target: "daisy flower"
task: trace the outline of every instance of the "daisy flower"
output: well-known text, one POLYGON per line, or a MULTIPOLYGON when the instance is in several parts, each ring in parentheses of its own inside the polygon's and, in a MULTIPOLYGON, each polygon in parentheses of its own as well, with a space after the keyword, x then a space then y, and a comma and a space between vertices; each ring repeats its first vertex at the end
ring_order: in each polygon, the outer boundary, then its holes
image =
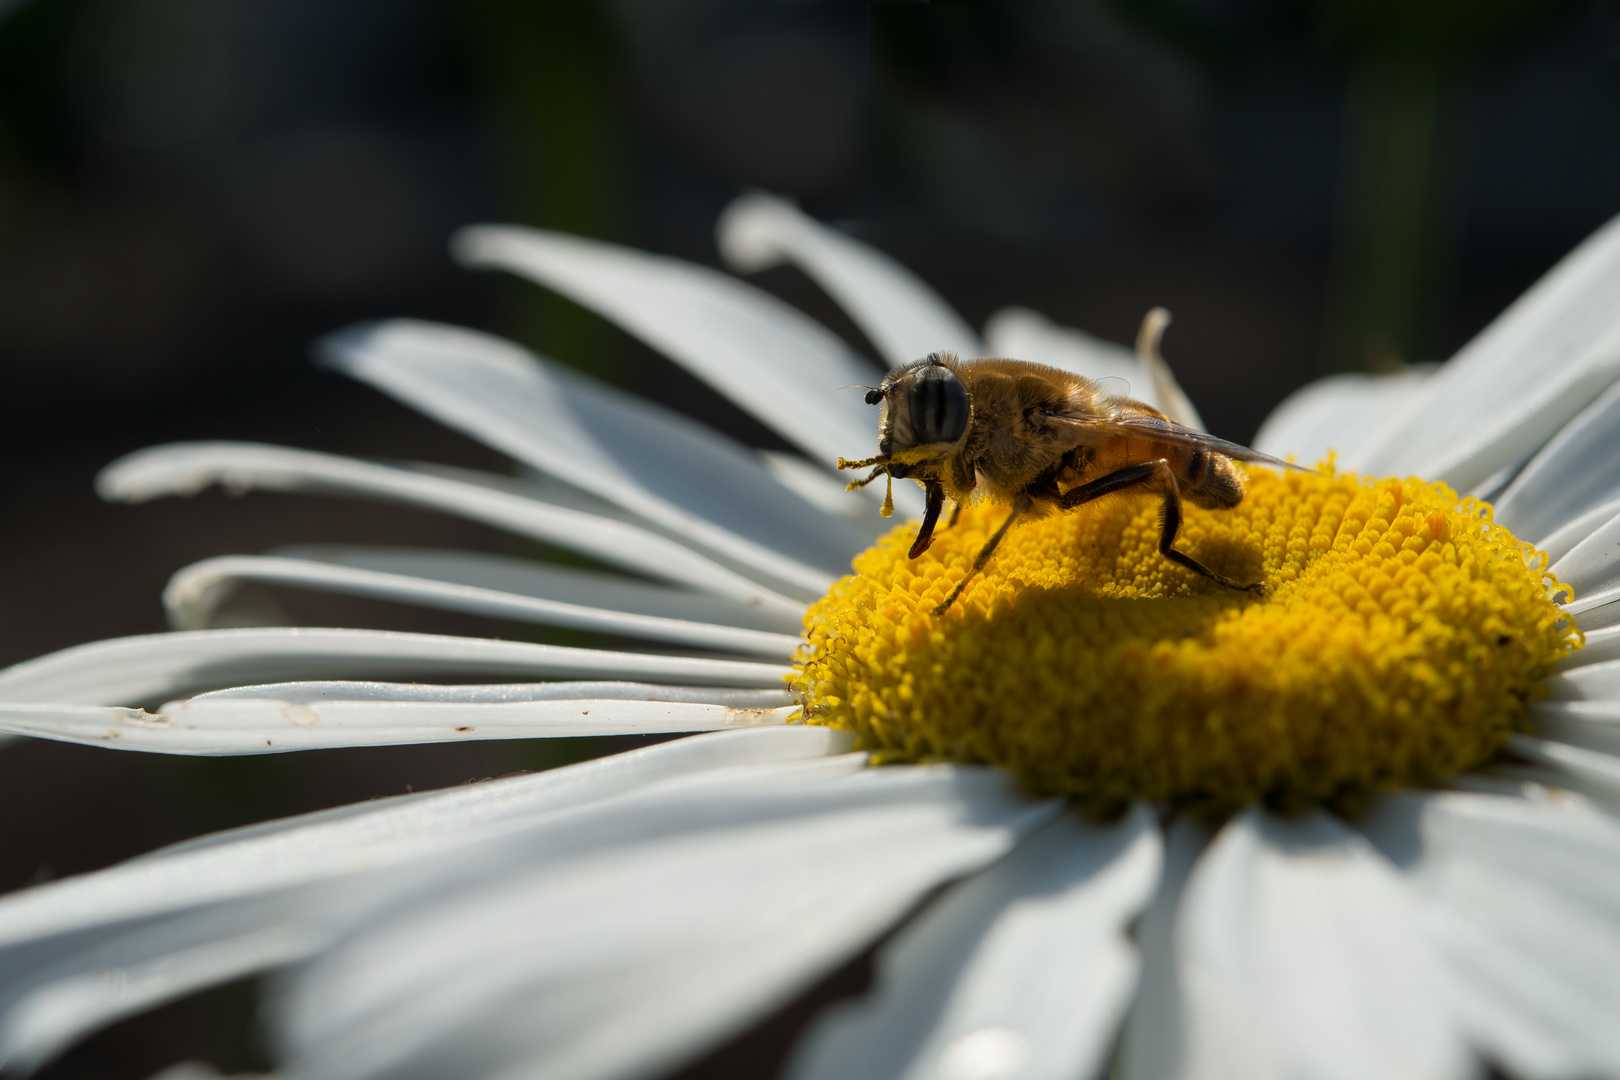
MULTIPOLYGON (((1158 557, 1153 500, 1126 499, 1018 527, 945 615, 931 614, 999 518, 995 506, 967 506, 922 559, 906 558, 912 529, 884 534, 874 495, 846 493, 831 464, 872 451, 876 417, 855 390, 880 375, 825 328, 737 278, 606 244, 519 228, 473 227, 454 241, 463 262, 522 274, 604 314, 710 383, 802 452, 764 453, 470 329, 401 321, 358 327, 325 341, 324 362, 505 453, 522 466, 515 478, 226 442, 153 447, 111 465, 98 480, 105 497, 133 501, 226 485, 389 500, 463 516, 589 556, 603 571, 444 551, 309 547, 210 559, 177 572, 164 595, 176 632, 83 645, 0 672, 0 728, 10 733, 158 753, 245 754, 357 745, 615 733, 706 732, 563 769, 341 808, 218 834, 0 898, 0 1061, 26 1073, 96 1028, 222 981, 265 973, 267 1025, 284 1075, 339 1080, 428 1076, 612 1079, 666 1074, 768 1017, 877 941, 873 989, 818 1014, 789 1052, 788 1077, 1025 1078, 1462 1078, 1493 1068, 1521 1078, 1620 1076, 1620 430, 1620 225, 1611 223, 1439 370, 1325 379, 1285 402, 1256 438, 1258 450, 1324 464, 1319 472, 1247 471, 1248 495, 1234 510, 1188 512, 1182 548, 1265 593, 1227 591, 1158 557), (217 606, 243 581, 328 590, 602 633, 647 644, 617 651, 366 630, 206 628, 217 606)), ((1009 356, 1133 382, 1137 394, 1191 425, 1197 416, 1151 348, 1137 355, 1018 309, 999 313, 979 336, 903 267, 771 198, 747 196, 720 221, 721 252, 739 270, 792 261, 838 300, 892 365, 936 351, 1009 356)), ((893 497, 913 517, 922 500, 902 483, 893 497)))

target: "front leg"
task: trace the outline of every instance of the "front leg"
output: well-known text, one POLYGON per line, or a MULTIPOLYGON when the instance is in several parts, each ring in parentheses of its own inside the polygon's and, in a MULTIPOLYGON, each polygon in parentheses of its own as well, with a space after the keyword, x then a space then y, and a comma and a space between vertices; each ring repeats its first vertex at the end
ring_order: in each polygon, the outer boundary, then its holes
POLYGON ((1069 490, 1062 497, 1061 503, 1064 509, 1072 509, 1104 496, 1138 487, 1159 489, 1162 495, 1160 536, 1158 549, 1162 557, 1233 590, 1261 592, 1262 583, 1241 585, 1206 567, 1191 557, 1173 548, 1182 520, 1182 508, 1177 479, 1167 460, 1160 459, 1153 462, 1129 466, 1069 490))
POLYGON ((1028 493, 1020 496, 1015 501, 1009 515, 998 529, 981 548, 968 573, 933 611, 936 616, 944 614, 959 596, 966 586, 984 567, 1006 534, 1019 517, 1029 512, 1035 504, 1028 493))

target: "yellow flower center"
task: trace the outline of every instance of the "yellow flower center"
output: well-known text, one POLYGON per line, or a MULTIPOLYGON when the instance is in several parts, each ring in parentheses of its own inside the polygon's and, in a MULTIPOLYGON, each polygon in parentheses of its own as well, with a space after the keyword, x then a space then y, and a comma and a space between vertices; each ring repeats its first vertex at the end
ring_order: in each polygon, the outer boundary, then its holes
POLYGON ((1558 659, 1579 647, 1579 635, 1562 615, 1545 557, 1492 522, 1489 505, 1422 481, 1367 480, 1328 470, 1324 474, 1249 472, 1247 496, 1234 510, 1189 510, 1176 547, 1236 581, 1264 581, 1263 595, 1239 593, 1187 572, 1158 554, 1158 501, 1130 496, 1015 527, 947 614, 931 615, 1007 511, 998 505, 967 507, 921 559, 906 558, 915 525, 885 536, 806 616, 807 637, 792 680, 809 722, 853 730, 879 760, 979 762, 1006 768, 1038 791, 1077 795, 1100 804, 1142 796, 1227 808, 1258 799, 1285 806, 1346 798, 1380 786, 1431 783, 1488 759, 1511 732, 1525 729, 1529 701, 1558 659))

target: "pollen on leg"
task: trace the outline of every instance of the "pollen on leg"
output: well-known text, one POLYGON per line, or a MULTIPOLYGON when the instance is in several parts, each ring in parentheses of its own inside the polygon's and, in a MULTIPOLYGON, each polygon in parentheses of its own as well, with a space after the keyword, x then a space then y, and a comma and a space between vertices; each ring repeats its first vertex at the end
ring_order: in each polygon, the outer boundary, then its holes
POLYGON ((1430 783, 1485 760, 1526 721, 1528 704, 1558 659, 1579 646, 1579 636, 1562 614, 1543 557, 1492 522, 1488 506, 1434 483, 1252 470, 1243 502, 1231 510, 1189 510, 1176 546, 1232 580, 1262 582, 1261 594, 1232 592, 1159 556, 1155 500, 1122 498, 1015 527, 945 615, 932 610, 969 573, 974 555, 1007 513, 999 505, 968 507, 921 559, 906 558, 915 525, 894 531, 865 554, 806 618, 807 638, 792 680, 808 721, 850 729, 882 760, 981 762, 1007 768, 1035 789, 1107 801, 1146 796, 1227 807, 1261 799, 1293 806, 1395 784, 1430 783))

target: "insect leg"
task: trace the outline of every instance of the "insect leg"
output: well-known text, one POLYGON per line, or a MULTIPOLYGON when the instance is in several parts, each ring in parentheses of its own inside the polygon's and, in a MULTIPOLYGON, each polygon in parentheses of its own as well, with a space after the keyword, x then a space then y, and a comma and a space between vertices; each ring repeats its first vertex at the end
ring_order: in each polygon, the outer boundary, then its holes
POLYGON ((1168 560, 1234 590, 1259 592, 1262 584, 1241 585, 1206 567, 1190 556, 1173 548, 1182 520, 1182 508, 1178 482, 1167 460, 1160 459, 1154 462, 1126 467, 1070 490, 1063 497, 1062 503, 1065 509, 1072 509, 1106 495, 1136 486, 1157 486, 1162 493, 1160 537, 1157 550, 1168 560))
POLYGON ((942 615, 954 602, 966 586, 984 567, 1007 532, 1017 519, 1033 507, 1033 500, 1026 495, 1021 495, 1014 504, 1012 510, 1003 523, 984 545, 975 558, 969 573, 955 586, 947 597, 933 611, 933 615, 942 615))
POLYGON ((954 528, 957 524, 961 515, 963 503, 959 501, 954 501, 952 513, 947 524, 947 528, 954 528))
POLYGON ((933 543, 933 532, 941 512, 944 499, 944 489, 939 483, 928 483, 926 487, 926 510, 919 532, 909 551, 909 558, 914 559, 923 554, 933 543))

